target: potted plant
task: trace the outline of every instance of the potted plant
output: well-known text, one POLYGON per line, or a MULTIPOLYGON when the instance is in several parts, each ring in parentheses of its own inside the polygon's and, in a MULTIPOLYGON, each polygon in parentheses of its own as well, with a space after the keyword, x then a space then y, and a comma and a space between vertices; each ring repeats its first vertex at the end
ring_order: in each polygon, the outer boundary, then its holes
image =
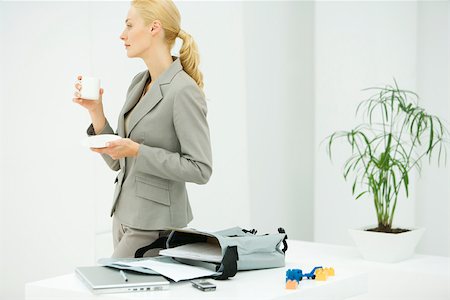
POLYGON ((356 115, 362 114, 363 123, 349 131, 337 131, 326 138, 327 144, 327 153, 332 161, 332 145, 338 140, 342 140, 351 147, 351 155, 344 164, 343 176, 346 180, 352 180, 352 194, 358 199, 364 196, 373 199, 377 220, 377 225, 363 230, 349 230, 364 258, 371 260, 390 262, 406 259, 412 255, 424 229, 411 229, 393 228, 393 223, 399 196, 403 197, 402 189, 406 198, 409 196, 411 174, 415 169, 420 173, 422 160, 427 157, 430 163, 433 156, 439 165, 443 159, 446 163, 446 144, 448 140, 449 133, 441 120, 436 116, 429 114, 422 108, 418 106, 418 95, 411 91, 399 89, 397 83, 394 78, 395 86, 364 88, 375 93, 359 104, 356 111, 356 115))

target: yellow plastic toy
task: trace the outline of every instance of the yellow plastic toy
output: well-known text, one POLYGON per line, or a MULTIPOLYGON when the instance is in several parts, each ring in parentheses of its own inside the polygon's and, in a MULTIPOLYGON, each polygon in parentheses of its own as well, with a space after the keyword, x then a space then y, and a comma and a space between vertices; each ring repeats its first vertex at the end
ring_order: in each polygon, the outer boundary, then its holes
POLYGON ((323 269, 318 269, 317 271, 316 269, 315 276, 315 280, 320 281, 326 281, 327 277, 327 271, 326 271, 323 269))
POLYGON ((329 276, 334 276, 335 274, 334 268, 330 267, 331 268, 326 268, 324 269, 326 272, 328 277, 329 276))
POLYGON ((334 276, 335 274, 334 268, 330 268, 332 267, 328 268, 324 268, 318 269, 315 271, 315 280, 321 281, 325 281, 330 276, 334 276))

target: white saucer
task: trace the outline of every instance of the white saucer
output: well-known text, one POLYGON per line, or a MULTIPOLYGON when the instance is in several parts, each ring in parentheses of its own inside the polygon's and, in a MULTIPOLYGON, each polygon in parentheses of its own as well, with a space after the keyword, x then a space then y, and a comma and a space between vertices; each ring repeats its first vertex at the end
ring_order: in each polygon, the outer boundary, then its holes
POLYGON ((106 147, 106 143, 109 142, 123 138, 119 136, 111 134, 99 134, 101 135, 96 135, 90 136, 86 138, 82 141, 82 145, 86 147, 93 148, 102 148, 106 147))

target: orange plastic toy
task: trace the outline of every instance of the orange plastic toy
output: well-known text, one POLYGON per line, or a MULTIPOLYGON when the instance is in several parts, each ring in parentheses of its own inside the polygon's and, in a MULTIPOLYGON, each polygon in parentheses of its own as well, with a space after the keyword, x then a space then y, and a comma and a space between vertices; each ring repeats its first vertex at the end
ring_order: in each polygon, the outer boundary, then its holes
POLYGON ((298 282, 294 280, 288 280, 286 283, 286 289, 296 289, 298 285, 298 282))

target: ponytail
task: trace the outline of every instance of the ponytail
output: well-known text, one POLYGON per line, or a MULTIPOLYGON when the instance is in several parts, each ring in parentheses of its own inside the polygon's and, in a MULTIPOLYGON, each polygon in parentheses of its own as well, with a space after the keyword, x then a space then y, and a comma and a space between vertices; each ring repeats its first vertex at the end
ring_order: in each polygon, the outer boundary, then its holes
POLYGON ((198 68, 200 63, 200 59, 197 46, 192 36, 185 32, 184 30, 180 29, 178 36, 180 38, 184 41, 180 50, 180 60, 184 70, 188 75, 192 77, 200 88, 202 90, 204 85, 203 82, 203 75, 198 68))

